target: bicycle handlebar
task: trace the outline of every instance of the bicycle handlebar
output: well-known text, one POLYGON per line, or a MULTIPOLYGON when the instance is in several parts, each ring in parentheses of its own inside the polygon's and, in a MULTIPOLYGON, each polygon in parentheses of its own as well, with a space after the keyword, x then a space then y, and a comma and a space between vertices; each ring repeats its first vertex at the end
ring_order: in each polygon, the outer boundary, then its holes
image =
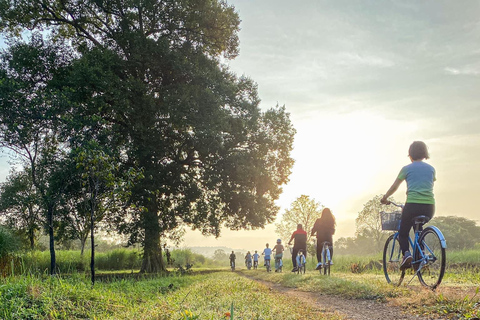
POLYGON ((402 204, 398 204, 394 202, 390 201, 388 201, 387 205, 393 205, 400 208, 402 208, 405 206, 402 204))

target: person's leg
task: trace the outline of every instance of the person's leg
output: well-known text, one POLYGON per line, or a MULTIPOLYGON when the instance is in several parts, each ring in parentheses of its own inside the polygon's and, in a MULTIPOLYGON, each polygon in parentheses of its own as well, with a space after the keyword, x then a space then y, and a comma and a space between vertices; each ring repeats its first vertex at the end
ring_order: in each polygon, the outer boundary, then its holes
POLYGON ((317 261, 319 264, 322 260, 322 244, 323 240, 321 243, 320 239, 317 239, 317 243, 316 252, 317 261))
POLYGON ((414 207, 411 203, 406 203, 403 209, 400 226, 398 239, 403 256, 409 251, 409 243, 408 239, 409 233, 413 225, 412 220, 415 214, 414 211, 414 207))
POLYGON ((298 253, 299 249, 295 247, 293 247, 292 252, 292 260, 293 268, 295 269, 297 266, 296 258, 298 253))

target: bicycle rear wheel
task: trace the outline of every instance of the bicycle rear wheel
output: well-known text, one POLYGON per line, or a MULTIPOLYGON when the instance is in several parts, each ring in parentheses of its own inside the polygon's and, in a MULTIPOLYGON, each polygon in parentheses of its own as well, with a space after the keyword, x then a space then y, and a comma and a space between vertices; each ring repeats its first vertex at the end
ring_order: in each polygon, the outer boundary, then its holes
POLYGON ((384 247, 383 256, 383 269, 387 282, 392 284, 396 286, 400 285, 404 279, 405 271, 400 270, 400 267, 402 259, 402 254, 399 242, 397 237, 393 234, 387 240, 384 247))
POLYGON ((445 248, 443 248, 439 236, 435 230, 430 228, 426 228, 419 237, 419 244, 420 248, 416 254, 415 260, 422 260, 419 266, 418 277, 422 285, 434 289, 441 283, 445 271, 446 257, 445 248), (420 252, 420 249, 423 253, 423 256, 420 252))
POLYGON ((325 246, 323 252, 322 257, 323 255, 323 265, 324 275, 326 275, 330 276, 330 251, 328 247, 329 246, 325 246))

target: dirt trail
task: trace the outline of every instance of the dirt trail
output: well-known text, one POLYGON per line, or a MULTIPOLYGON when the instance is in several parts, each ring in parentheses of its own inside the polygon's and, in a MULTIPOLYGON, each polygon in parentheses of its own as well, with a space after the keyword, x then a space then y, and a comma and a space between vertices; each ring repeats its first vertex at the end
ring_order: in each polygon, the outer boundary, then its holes
POLYGON ((359 320, 384 320, 388 319, 397 320, 442 319, 445 318, 431 318, 418 316, 405 313, 399 308, 388 303, 384 303, 371 300, 352 300, 343 298, 338 296, 322 295, 321 293, 307 292, 285 287, 279 284, 261 280, 250 277, 243 274, 246 277, 254 281, 261 283, 272 290, 301 300, 315 307, 344 315, 346 319, 359 320))

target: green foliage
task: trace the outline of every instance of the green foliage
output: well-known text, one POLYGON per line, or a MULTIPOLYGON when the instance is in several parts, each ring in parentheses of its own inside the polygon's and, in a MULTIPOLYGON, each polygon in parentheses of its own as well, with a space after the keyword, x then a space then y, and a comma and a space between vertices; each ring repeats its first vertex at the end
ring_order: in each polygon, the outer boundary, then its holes
POLYGON ((41 228, 41 218, 40 209, 41 201, 38 194, 34 188, 30 172, 18 172, 12 171, 5 182, 1 184, 0 193, 0 210, 5 216, 8 225, 15 229, 25 242, 28 242, 29 249, 34 249, 35 246, 36 234, 41 228))
POLYGON ((174 265, 177 265, 184 266, 187 264, 192 264, 195 266, 199 266, 204 265, 207 260, 203 255, 192 252, 190 249, 176 249, 171 252, 171 256, 174 260, 174 265))
POLYGON ((474 248, 476 244, 480 243, 480 226, 477 226, 475 221, 463 217, 451 216, 435 216, 429 223, 429 225, 433 225, 439 228, 447 240, 447 245, 449 249, 469 249, 474 248))
POLYGON ((124 270, 133 269, 138 270, 141 266, 141 255, 139 251, 135 250, 119 249, 115 249, 115 250, 103 253, 97 253, 96 258, 95 265, 97 269, 102 270, 124 270))
POLYGON ((0 260, 15 252, 20 250, 20 243, 18 239, 10 230, 3 226, 0 226, 0 260))
POLYGON ((14 255, 20 248, 20 241, 10 230, 5 227, 0 225, 0 276, 5 276, 14 273, 16 268, 18 265, 18 258, 14 255))

